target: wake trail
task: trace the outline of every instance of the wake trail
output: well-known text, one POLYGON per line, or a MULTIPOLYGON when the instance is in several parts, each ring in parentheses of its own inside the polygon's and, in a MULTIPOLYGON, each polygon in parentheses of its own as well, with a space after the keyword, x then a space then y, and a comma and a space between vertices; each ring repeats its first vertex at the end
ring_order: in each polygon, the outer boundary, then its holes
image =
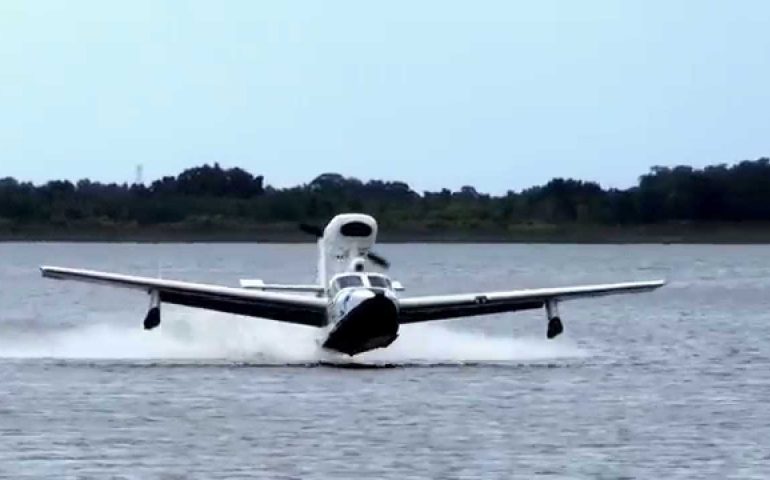
POLYGON ((325 363, 372 365, 431 365, 481 363, 526 363, 587 356, 585 352, 566 339, 514 338, 485 335, 481 333, 454 330, 441 325, 409 325, 401 328, 398 339, 390 347, 351 357, 331 353, 319 348, 319 330, 208 312, 192 312, 167 316, 159 329, 148 332, 139 327, 104 323, 68 329, 38 331, 33 335, 0 338, 0 358, 20 359, 125 360, 224 361, 241 362, 258 365, 303 365, 325 363))

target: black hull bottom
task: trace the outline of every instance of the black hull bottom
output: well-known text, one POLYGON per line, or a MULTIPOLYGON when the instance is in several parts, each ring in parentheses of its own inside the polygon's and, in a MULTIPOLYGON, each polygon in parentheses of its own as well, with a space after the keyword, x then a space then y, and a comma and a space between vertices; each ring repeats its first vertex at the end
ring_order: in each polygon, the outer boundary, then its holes
POLYGON ((336 325, 327 338, 323 345, 324 348, 332 350, 352 356, 361 353, 374 349, 386 347, 395 341, 398 336, 398 312, 393 302, 383 295, 378 295, 363 302, 351 311, 336 325))

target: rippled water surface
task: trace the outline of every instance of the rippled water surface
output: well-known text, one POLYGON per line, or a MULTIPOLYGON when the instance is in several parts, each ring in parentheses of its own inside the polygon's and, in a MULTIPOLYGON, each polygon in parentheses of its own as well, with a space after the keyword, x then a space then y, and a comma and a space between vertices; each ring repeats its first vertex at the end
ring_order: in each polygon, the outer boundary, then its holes
POLYGON ((383 245, 378 249, 393 261, 391 273, 412 295, 667 278, 671 284, 652 294, 574 301, 561 306, 567 333, 554 341, 544 340, 545 320, 543 312, 523 312, 402 327, 400 339, 388 349, 367 353, 350 365, 318 351, 313 329, 164 305, 162 328, 147 333, 140 328, 148 300, 145 295, 102 287, 41 279, 36 266, 52 264, 235 285, 240 277, 306 283, 314 279, 315 251, 312 245, 181 244, 177 245, 89 244, 0 244, 0 478, 396 478, 768 478, 770 467, 770 246, 383 245))

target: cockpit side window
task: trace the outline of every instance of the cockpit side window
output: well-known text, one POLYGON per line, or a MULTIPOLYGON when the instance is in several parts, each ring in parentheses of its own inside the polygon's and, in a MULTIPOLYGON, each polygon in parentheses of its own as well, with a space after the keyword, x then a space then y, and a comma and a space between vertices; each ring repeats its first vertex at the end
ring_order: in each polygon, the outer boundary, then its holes
POLYGON ((359 287, 364 285, 361 278, 357 276, 353 275, 348 276, 343 276, 336 279, 336 283, 337 289, 340 289, 352 287, 359 287))
POLYGON ((379 276, 371 275, 367 277, 371 287, 379 288, 383 288, 390 289, 391 287, 390 281, 387 278, 379 276))

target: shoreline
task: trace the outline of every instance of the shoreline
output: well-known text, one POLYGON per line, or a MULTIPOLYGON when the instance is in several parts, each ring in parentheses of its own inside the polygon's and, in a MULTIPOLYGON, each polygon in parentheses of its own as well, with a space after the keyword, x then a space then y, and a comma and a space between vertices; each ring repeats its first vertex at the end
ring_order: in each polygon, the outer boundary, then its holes
MULTIPOLYGON (((601 244, 770 244, 770 223, 744 224, 660 224, 625 226, 579 225, 516 225, 503 229, 454 229, 432 230, 424 228, 396 229, 381 226, 377 243, 486 243, 601 244)), ((256 225, 241 229, 213 226, 207 229, 172 226, 146 227, 125 226, 97 227, 91 226, 55 228, 40 225, 0 229, 0 242, 140 243, 313 243, 313 238, 299 232, 293 225, 256 225)))

